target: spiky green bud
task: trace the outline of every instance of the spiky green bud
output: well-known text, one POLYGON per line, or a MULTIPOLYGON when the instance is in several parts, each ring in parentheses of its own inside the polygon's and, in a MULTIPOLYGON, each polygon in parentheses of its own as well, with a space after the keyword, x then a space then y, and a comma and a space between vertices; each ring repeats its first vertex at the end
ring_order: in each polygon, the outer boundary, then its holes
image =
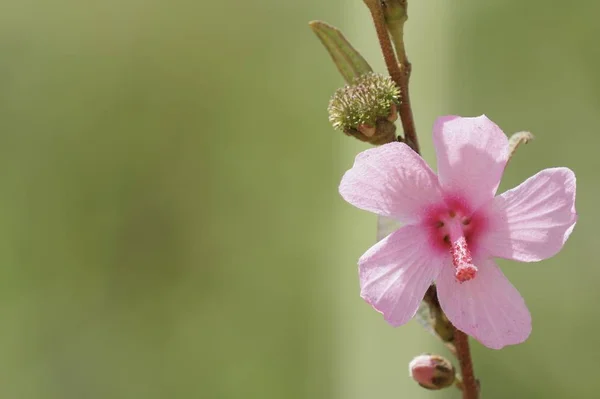
POLYGON ((328 108, 330 121, 334 128, 365 141, 375 144, 380 144, 386 140, 389 142, 390 135, 390 130, 393 137, 395 130, 393 122, 397 117, 396 108, 400 98, 400 91, 390 77, 374 73, 369 73, 360 76, 354 80, 352 85, 348 85, 337 90, 330 101, 328 108), (384 139, 381 134, 386 135, 384 139))

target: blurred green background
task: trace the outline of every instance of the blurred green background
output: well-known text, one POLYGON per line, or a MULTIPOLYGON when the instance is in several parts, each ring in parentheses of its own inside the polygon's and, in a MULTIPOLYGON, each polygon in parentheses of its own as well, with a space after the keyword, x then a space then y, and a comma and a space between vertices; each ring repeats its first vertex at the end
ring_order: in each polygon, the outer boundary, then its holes
MULTIPOLYGON (((327 121, 326 102, 342 81, 306 22, 319 18, 340 27, 379 71, 384 71, 368 14, 360 0, 253 1, 115 0, 88 3, 71 0, 3 0, 0 11, 0 398, 113 398, 459 398, 458 391, 427 393, 408 378, 407 363, 414 355, 429 351, 445 352, 434 338, 425 334, 415 322, 395 330, 358 297, 356 260, 374 242, 375 218, 344 203, 337 194, 339 178, 365 146, 333 131, 327 121)), ((411 0, 406 42, 413 67, 412 96, 425 159, 434 163, 430 134, 434 119, 442 114, 487 115, 508 133, 530 129, 538 138, 515 156, 501 188, 511 188, 544 167, 569 166, 577 173, 580 222, 563 253, 540 264, 500 263, 530 305, 535 326, 527 343, 496 352, 474 344, 475 369, 483 384, 483 398, 592 398, 600 388, 597 331, 600 327, 596 231, 600 213, 594 204, 599 195, 598 120, 600 103, 598 2, 590 0, 552 6, 546 1, 465 1, 411 0)))

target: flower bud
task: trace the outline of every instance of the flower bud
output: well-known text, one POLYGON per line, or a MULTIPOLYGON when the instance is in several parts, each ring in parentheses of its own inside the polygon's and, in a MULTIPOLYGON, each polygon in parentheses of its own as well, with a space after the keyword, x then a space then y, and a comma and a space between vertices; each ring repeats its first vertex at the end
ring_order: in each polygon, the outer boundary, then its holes
POLYGON ((333 127, 359 139, 374 144, 382 144, 396 140, 395 132, 396 128, 394 122, 397 118, 396 106, 399 101, 400 91, 390 77, 385 76, 374 73, 367 73, 356 78, 351 85, 338 89, 330 101, 328 109, 329 113, 329 119, 333 127))
POLYGON ((384 16, 387 24, 401 23, 403 24, 407 19, 407 0, 381 0, 381 4, 383 9, 384 16))
POLYGON ((421 386, 427 389, 434 390, 442 389, 452 385, 455 380, 455 370, 452 364, 446 359, 438 355, 423 354, 414 358, 409 365, 410 376, 421 386))

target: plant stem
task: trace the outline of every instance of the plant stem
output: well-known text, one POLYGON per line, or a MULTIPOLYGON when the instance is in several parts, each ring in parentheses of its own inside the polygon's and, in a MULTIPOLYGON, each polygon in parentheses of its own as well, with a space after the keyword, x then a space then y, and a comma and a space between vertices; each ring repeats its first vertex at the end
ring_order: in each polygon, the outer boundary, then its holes
POLYGON ((402 74, 394 52, 385 21, 385 17, 379 0, 363 0, 369 9, 374 23, 377 35, 382 51, 388 72, 396 84, 400 87, 399 83, 402 79, 402 74))
POLYGON ((478 386, 474 374, 468 339, 470 338, 462 331, 456 329, 454 337, 454 343, 460 365, 462 378, 462 385, 463 399, 478 399, 478 386))
POLYGON ((409 81, 411 70, 411 65, 407 58, 403 42, 403 28, 397 28, 393 32, 396 49, 400 58, 400 64, 396 58, 388 30, 380 0, 364 0, 371 14, 387 68, 391 78, 399 88, 401 93, 401 102, 398 109, 405 137, 405 141, 415 152, 420 153, 419 145, 411 106, 409 92, 409 81))
MULTIPOLYGON (((363 0, 369 9, 371 14, 389 75, 399 88, 402 96, 398 109, 404 132, 404 141, 416 152, 420 154, 420 150, 409 95, 409 81, 412 67, 407 57, 404 42, 404 23, 407 19, 406 8, 406 1, 401 1, 405 11, 402 20, 387 24, 380 0, 363 0), (394 51, 390 35, 392 36, 396 53, 394 51), (396 57, 397 53, 399 62, 396 57)), ((467 334, 455 328, 454 341, 455 354, 460 363, 462 378, 463 399, 478 399, 478 387, 474 374, 467 334)), ((425 298, 435 302, 428 305, 435 306, 441 310, 437 297, 435 286, 431 286, 428 292, 431 298, 425 298)), ((445 342, 452 350, 453 346, 449 342, 445 342)))

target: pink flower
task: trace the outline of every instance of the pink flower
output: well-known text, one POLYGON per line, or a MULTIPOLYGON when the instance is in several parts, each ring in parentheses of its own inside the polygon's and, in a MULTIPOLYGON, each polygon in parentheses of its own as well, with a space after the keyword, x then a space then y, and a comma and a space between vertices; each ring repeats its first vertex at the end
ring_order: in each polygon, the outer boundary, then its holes
POLYGON ((494 257, 526 262, 534 262, 552 257, 559 252, 574 228, 577 218, 575 207, 575 175, 569 168, 552 168, 543 170, 513 189, 495 197, 508 157, 508 140, 500 128, 485 116, 470 118, 447 116, 436 120, 433 136, 438 166, 438 176, 431 170, 421 157, 403 143, 393 143, 365 151, 358 155, 353 166, 344 176, 340 185, 340 193, 345 200, 359 208, 401 221, 405 225, 369 249, 359 260, 361 297, 383 314, 386 321, 395 326, 403 325, 414 316, 428 286, 435 281, 441 306, 453 325, 490 348, 497 349, 526 340, 531 331, 531 317, 522 297, 497 266, 494 257))

